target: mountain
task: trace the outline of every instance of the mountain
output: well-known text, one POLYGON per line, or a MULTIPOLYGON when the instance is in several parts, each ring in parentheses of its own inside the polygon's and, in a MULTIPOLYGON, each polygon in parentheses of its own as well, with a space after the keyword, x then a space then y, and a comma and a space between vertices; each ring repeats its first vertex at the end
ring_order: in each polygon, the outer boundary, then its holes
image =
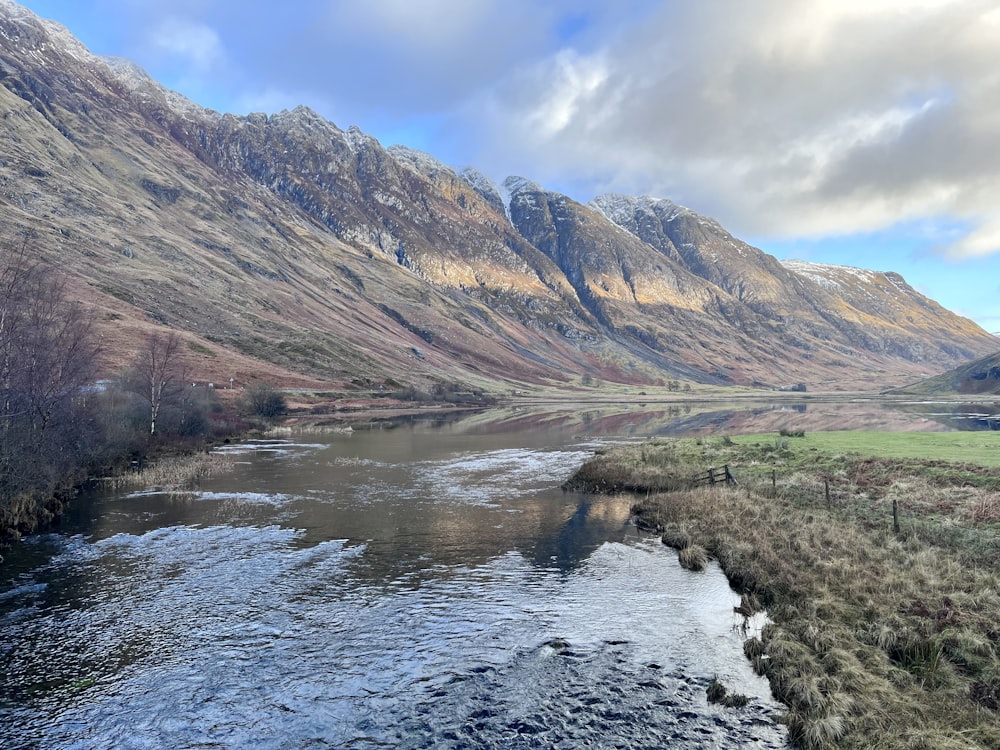
POLYGON ((958 395, 993 396, 1000 395, 1000 354, 993 354, 966 364, 936 376, 899 388, 891 390, 892 394, 926 397, 958 395))
POLYGON ((356 128, 341 129, 305 107, 270 115, 239 116, 209 111, 160 86, 132 63, 95 57, 59 25, 40 19, 9 0, 0 0, 0 243, 25 247, 62 269, 72 292, 96 313, 111 368, 127 360, 147 331, 166 326, 184 335, 197 377, 222 382, 262 377, 287 385, 395 380, 402 383, 460 382, 490 388, 576 384, 585 378, 642 384, 681 379, 707 383, 846 388, 889 386, 996 351, 996 338, 917 293, 897 275, 779 261, 733 237, 716 222, 665 200, 602 195, 587 206, 519 177, 498 186, 471 168, 458 172, 428 155, 399 146, 388 148, 356 128))

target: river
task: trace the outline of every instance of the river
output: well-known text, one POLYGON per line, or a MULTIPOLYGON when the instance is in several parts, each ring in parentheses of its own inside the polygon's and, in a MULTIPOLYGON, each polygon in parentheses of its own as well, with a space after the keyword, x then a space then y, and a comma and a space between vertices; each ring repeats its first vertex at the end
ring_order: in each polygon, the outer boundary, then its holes
POLYGON ((737 599, 717 567, 698 574, 680 569, 674 552, 636 530, 629 520, 629 499, 562 492, 560 485, 593 451, 697 417, 675 414, 648 420, 633 412, 630 418, 525 419, 520 415, 252 442, 226 447, 238 462, 235 470, 186 495, 90 492, 81 497, 55 533, 40 534, 9 550, 0 572, 0 746, 7 748, 538 748, 785 747, 779 707, 743 657, 737 599), (730 689, 752 699, 744 709, 708 705, 705 688, 716 675, 730 689))

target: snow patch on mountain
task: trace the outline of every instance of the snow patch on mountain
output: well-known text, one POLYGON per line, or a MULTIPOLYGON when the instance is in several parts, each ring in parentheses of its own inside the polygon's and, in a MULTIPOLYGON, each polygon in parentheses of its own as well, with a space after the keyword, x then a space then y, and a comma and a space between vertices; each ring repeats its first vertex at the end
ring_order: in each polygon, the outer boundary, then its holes
MULTIPOLYGON (((380 148, 382 146, 375 137, 363 132, 357 125, 351 125, 346 132, 345 137, 346 142, 352 152, 356 153, 370 147, 380 148)), ((317 113, 316 118, 323 119, 317 113)), ((323 122, 328 122, 324 118, 323 122)))
POLYGON ((474 190, 480 193, 500 195, 500 190, 496 183, 474 167, 468 166, 459 171, 459 176, 474 190))
POLYGON ((497 211, 505 214, 510 221, 509 201, 505 202, 500 189, 494 181, 478 170, 473 167, 464 167, 459 175, 468 185, 497 211))
POLYGON ((404 166, 424 176, 433 177, 439 173, 444 172, 452 176, 457 176, 453 169, 435 157, 428 153, 402 145, 392 145, 387 150, 396 160, 404 166))
POLYGON ((153 87, 158 86, 151 77, 141 66, 126 58, 114 56, 105 56, 100 59, 110 70, 118 81, 122 83, 130 93, 147 87, 153 87))
POLYGON ((512 195, 525 190, 535 192, 545 192, 543 188, 537 183, 521 176, 508 176, 504 181, 502 187, 512 195))
POLYGON ((151 77, 144 69, 132 61, 124 58, 111 56, 94 57, 95 62, 106 67, 117 81, 121 83, 132 96, 145 101, 162 98, 172 112, 186 118, 222 117, 220 114, 202 107, 178 92, 165 88, 151 77))
MULTIPOLYGON (((48 47, 47 42, 52 42, 51 47, 76 59, 87 62, 92 62, 96 58, 68 29, 57 22, 41 18, 26 8, 11 0, 0 0, 0 14, 17 22, 23 27, 27 25, 32 25, 40 29, 43 33, 43 39, 26 39, 19 37, 18 41, 27 42, 35 42, 34 49, 43 53, 48 47)), ((5 32, 3 36, 10 39, 5 32)))
POLYGON ((825 288, 832 289, 840 288, 842 284, 860 281, 864 283, 874 283, 881 273, 856 267, 816 263, 793 259, 779 261, 788 270, 805 277, 825 288))
POLYGON ((533 192, 545 192, 539 184, 526 178, 518 176, 508 176, 503 182, 500 188, 500 193, 508 219, 511 218, 510 208, 513 197, 519 193, 524 191, 533 192))
POLYGON ((671 221, 681 216, 690 216, 696 218, 700 223, 718 226, 716 222, 701 215, 696 212, 669 199, 649 196, 631 196, 614 193, 606 193, 595 198, 587 205, 602 214, 615 224, 622 225, 635 221, 636 217, 642 213, 654 214, 664 221, 671 221))

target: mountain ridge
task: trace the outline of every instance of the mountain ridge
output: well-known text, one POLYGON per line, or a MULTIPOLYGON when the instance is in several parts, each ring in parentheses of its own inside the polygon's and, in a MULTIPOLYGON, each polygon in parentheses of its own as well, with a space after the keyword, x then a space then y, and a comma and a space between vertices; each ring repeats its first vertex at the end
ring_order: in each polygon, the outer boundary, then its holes
POLYGON ((976 360, 935 376, 888 391, 892 395, 917 396, 925 398, 964 395, 979 397, 1000 395, 1000 352, 976 360))
POLYGON ((240 377, 336 381, 406 376, 422 382, 455 381, 501 384, 572 384, 585 377, 643 384, 679 378, 708 383, 781 387, 793 383, 846 388, 895 384, 996 350, 995 338, 924 297, 893 273, 841 279, 843 273, 783 263, 730 235, 718 222, 664 199, 601 196, 585 205, 519 177, 498 186, 473 169, 457 170, 413 148, 383 145, 353 126, 344 131, 305 106, 274 114, 222 115, 166 90, 131 62, 94 56, 62 29, 5 0, 0 2, 0 113, 7 126, 1 173, 0 219, 8 236, 33 232, 40 252, 68 273, 96 311, 116 356, 125 357, 136 334, 152 326, 172 326, 217 355, 205 368, 239 360, 240 377))

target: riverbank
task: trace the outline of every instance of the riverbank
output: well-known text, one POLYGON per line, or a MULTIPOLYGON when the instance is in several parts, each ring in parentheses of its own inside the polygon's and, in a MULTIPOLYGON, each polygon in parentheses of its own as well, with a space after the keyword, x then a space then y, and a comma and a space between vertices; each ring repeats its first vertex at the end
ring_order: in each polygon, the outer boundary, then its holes
POLYGON ((1000 434, 955 439, 955 433, 942 433, 937 451, 930 435, 919 436, 931 458, 881 458, 874 455, 905 455, 913 437, 855 432, 825 441, 795 434, 751 437, 654 441, 609 452, 588 463, 572 481, 592 489, 637 491, 645 495, 634 507, 638 520, 692 560, 704 553, 716 558, 735 587, 745 594, 740 609, 747 616, 765 607, 771 622, 744 647, 758 672, 768 677, 775 696, 787 705, 786 723, 798 748, 1000 748, 1000 520, 1000 475, 978 463, 942 460, 969 455, 961 441, 991 441, 994 455, 1000 455, 1000 434), (709 468, 727 465, 739 484, 691 488, 688 480, 709 468))
POLYGON ((117 489, 153 490, 177 494, 193 489, 199 480, 230 470, 235 464, 230 456, 210 453, 211 444, 196 446, 161 445, 141 455, 141 460, 132 461, 130 465, 119 465, 113 473, 87 474, 81 470, 56 491, 43 496, 35 495, 20 495, 0 504, 0 547, 17 541, 29 534, 37 532, 56 522, 79 491, 89 482, 98 482, 117 489))
MULTIPOLYGON (((387 430, 409 422, 446 423, 457 419, 480 422, 480 429, 572 429, 584 434, 706 434, 759 432, 784 426, 817 430, 880 428, 905 431, 944 429, 923 414, 928 407, 885 399, 870 393, 837 394, 768 392, 693 386, 690 391, 655 388, 640 391, 632 387, 608 384, 598 388, 569 391, 552 388, 497 396, 497 405, 487 407, 476 397, 463 404, 452 391, 442 391, 440 400, 401 400, 392 392, 376 390, 330 391, 282 390, 286 405, 285 415, 252 425, 238 415, 244 412, 235 391, 215 391, 221 410, 215 408, 201 421, 209 434, 202 438, 161 435, 152 446, 140 420, 123 420, 120 412, 126 396, 96 401, 87 440, 79 442, 85 451, 78 470, 54 491, 46 488, 17 497, 0 497, 0 538, 9 540, 40 530, 57 518, 82 481, 127 471, 133 462, 145 463, 172 451, 203 452, 205 445, 231 437, 252 436, 258 428, 264 435, 320 433, 362 429, 387 430), (122 424, 135 423, 124 434, 122 424)), ((955 408, 956 401, 938 411, 947 412, 955 408)))

